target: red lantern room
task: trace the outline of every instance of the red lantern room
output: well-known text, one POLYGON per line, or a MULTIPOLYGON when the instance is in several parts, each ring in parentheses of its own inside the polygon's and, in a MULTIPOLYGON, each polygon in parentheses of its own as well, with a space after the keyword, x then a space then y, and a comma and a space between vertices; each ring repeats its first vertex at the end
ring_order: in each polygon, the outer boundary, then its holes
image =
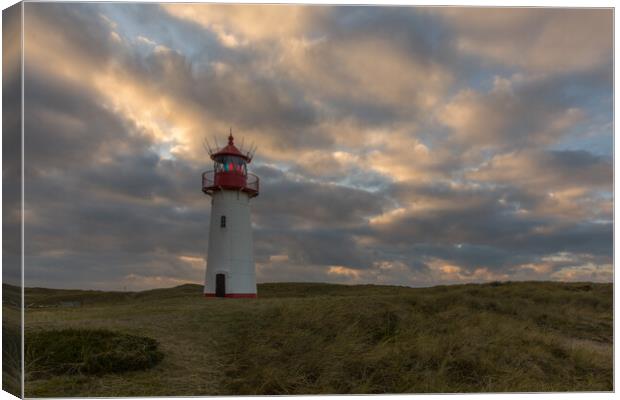
POLYGON ((217 152, 211 153, 211 158, 214 162, 214 170, 207 171, 202 174, 202 190, 205 194, 212 195, 215 191, 224 190, 237 190, 247 192, 251 198, 257 196, 259 192, 259 180, 257 176, 247 172, 247 166, 252 160, 250 152, 243 154, 234 144, 234 139, 231 132, 228 138, 228 144, 217 152))

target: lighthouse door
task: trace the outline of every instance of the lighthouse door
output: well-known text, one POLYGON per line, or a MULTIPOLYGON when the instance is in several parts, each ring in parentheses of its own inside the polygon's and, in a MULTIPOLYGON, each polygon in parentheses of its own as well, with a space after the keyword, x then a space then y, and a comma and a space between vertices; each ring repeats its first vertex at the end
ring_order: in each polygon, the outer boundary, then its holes
POLYGON ((216 294, 215 292, 216 297, 225 297, 226 292, 225 289, 225 275, 223 274, 216 274, 216 294))

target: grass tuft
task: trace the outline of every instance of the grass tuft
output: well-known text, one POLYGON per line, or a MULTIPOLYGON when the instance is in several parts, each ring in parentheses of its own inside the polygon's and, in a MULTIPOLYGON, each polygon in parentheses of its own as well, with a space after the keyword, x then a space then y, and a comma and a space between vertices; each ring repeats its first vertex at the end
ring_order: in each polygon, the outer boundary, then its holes
POLYGON ((45 330, 26 333, 25 343, 26 347, 25 360, 30 378, 38 378, 55 375, 73 375, 77 374, 98 375, 109 373, 119 373, 151 368, 162 360, 163 355, 158 349, 158 344, 154 339, 109 331, 101 329, 97 330, 81 329, 65 329, 61 330, 45 330))

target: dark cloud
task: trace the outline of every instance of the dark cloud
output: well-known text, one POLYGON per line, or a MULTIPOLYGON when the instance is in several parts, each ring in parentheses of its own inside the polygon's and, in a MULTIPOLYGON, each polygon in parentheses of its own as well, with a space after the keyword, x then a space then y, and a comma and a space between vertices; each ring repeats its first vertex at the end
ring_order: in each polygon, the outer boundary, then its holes
MULTIPOLYGON (((381 283, 418 285, 499 279, 608 279, 612 256, 611 191, 612 169, 611 152, 593 153, 576 139, 587 137, 596 142, 610 139, 611 114, 608 58, 593 63, 574 61, 556 73, 548 70, 553 56, 536 63, 535 53, 521 37, 516 47, 528 54, 527 62, 499 63, 484 35, 463 25, 472 15, 444 14, 438 9, 390 7, 295 7, 286 9, 297 17, 281 21, 282 7, 263 8, 256 19, 256 6, 224 7, 192 5, 33 4, 26 5, 29 44, 25 94, 27 285, 139 289, 202 280, 209 219, 209 199, 200 190, 200 173, 212 166, 200 147, 201 138, 231 126, 259 143, 259 152, 251 166, 261 180, 261 195, 252 200, 256 260, 259 279, 381 283)), ((507 33, 534 26, 563 27, 565 17, 545 14, 504 15, 507 33)), ((586 54, 606 54, 604 50, 591 53, 580 41, 575 49, 586 54)), ((491 20, 481 28, 504 32, 491 20)), ((544 39, 551 44, 557 37, 548 33, 544 39)))
POLYGON ((97 7, 89 4, 65 4, 31 3, 26 5, 24 14, 26 39, 25 46, 27 52, 29 46, 36 46, 37 41, 41 39, 39 35, 54 31, 54 37, 50 40, 66 51, 71 49, 71 54, 66 54, 66 56, 80 55, 80 61, 87 61, 92 66, 102 65, 111 61, 110 56, 113 51, 114 44, 110 41, 109 26, 105 19, 101 17, 97 7), (36 32, 32 29, 36 26, 36 32))
POLYGON ((2 144, 3 148, 2 153, 3 160, 2 171, 2 187, 3 191, 2 218, 3 242, 2 241, 3 282, 16 285, 21 285, 21 264, 20 255, 22 250, 21 229, 21 205, 22 197, 21 193, 22 161, 21 122, 22 118, 21 107, 23 97, 21 91, 22 66, 20 54, 20 47, 22 10, 21 5, 17 4, 4 10, 2 14, 3 25, 2 78, 3 83, 2 94, 2 144))
POLYGON ((59 79, 51 80, 39 74, 38 70, 27 69, 26 116, 25 136, 27 165, 25 187, 27 258, 26 280, 31 284, 73 287, 80 285, 103 287, 110 284, 118 289, 131 273, 140 276, 184 276, 195 280, 197 275, 187 274, 188 264, 179 259, 180 255, 201 257, 205 248, 204 233, 208 224, 208 203, 200 190, 200 169, 183 161, 165 160, 153 150, 153 141, 131 122, 103 107, 92 91, 59 79))
MULTIPOLYGON (((390 192, 402 203, 413 203, 412 211, 375 226, 374 237, 379 248, 393 247, 411 257, 435 257, 450 261, 469 269, 485 266, 497 270, 506 270, 512 266, 534 261, 546 255, 565 252, 592 254, 604 258, 610 263, 612 246, 612 224, 583 221, 572 221, 564 216, 537 214, 528 210, 534 210, 545 200, 545 196, 532 195, 504 182, 504 186, 495 188, 455 189, 445 185, 424 186, 420 185, 394 186, 390 192)), ((582 155, 584 159, 591 161, 588 156, 582 155)))
POLYGON ((102 152, 141 149, 146 143, 144 139, 131 133, 136 133, 136 128, 128 121, 121 119, 111 111, 99 106, 93 90, 79 86, 59 78, 51 79, 43 71, 26 68, 25 73, 28 84, 25 87, 25 154, 29 161, 26 166, 30 173, 50 171, 61 169, 68 172, 96 161, 102 152))
POLYGON ((370 217, 382 213, 386 204, 386 199, 382 193, 372 193, 362 190, 339 185, 307 182, 298 182, 282 177, 278 179, 263 179, 261 186, 263 190, 262 197, 255 202, 254 209, 256 213, 255 222, 261 226, 273 228, 304 229, 316 228, 321 229, 336 229, 340 228, 365 225, 370 217))

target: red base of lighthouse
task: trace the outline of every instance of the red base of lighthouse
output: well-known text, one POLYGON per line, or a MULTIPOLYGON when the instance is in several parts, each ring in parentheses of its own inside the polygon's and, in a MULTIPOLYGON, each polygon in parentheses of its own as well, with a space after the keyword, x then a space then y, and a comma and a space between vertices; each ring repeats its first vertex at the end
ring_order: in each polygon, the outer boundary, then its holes
MULTIPOLYGON (((224 298, 257 298, 257 294, 247 293, 238 293, 234 294, 225 294, 224 298)), ((216 297, 215 293, 205 293, 204 296, 207 297, 216 297)))

